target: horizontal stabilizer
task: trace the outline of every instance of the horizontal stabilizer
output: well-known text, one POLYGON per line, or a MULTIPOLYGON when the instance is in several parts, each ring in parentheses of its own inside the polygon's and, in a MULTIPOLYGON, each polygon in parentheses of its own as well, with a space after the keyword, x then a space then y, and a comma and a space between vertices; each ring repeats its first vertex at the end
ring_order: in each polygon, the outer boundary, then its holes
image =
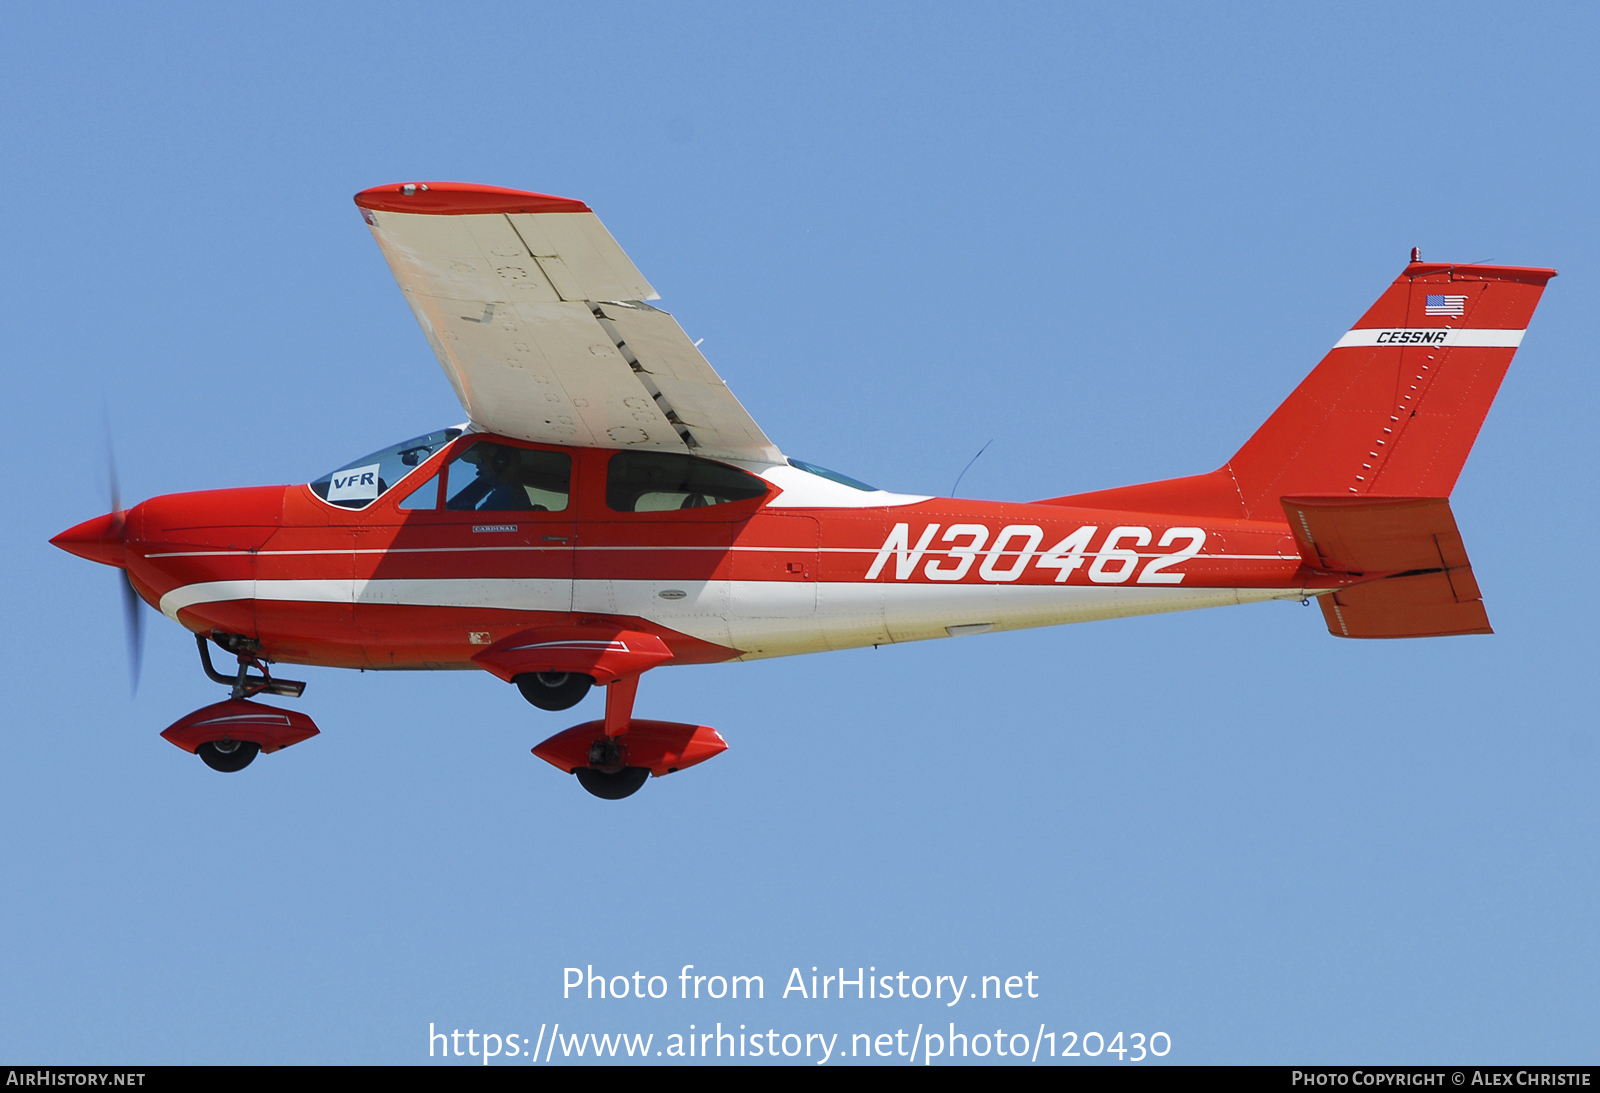
POLYGON ((1319 597, 1329 631, 1337 636, 1368 638, 1417 637, 1492 632, 1471 565, 1446 498, 1384 498, 1370 497, 1284 497, 1281 502, 1303 558, 1311 568, 1347 575, 1372 575, 1375 579, 1319 597))

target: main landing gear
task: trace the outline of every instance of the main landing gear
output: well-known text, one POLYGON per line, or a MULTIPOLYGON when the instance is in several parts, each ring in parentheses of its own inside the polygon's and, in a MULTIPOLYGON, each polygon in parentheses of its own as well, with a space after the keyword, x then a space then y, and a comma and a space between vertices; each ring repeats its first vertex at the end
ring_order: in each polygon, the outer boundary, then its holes
MULTIPOLYGON (((602 733, 589 745, 586 766, 575 766, 571 771, 585 790, 601 799, 616 800, 630 796, 643 786, 652 773, 648 766, 628 765, 628 750, 622 736, 602 733)), ((513 680, 526 700, 537 707, 549 711, 565 710, 577 704, 594 685, 594 677, 576 672, 532 672, 516 675, 513 680)), ((614 682, 607 689, 608 721, 612 720, 613 697, 620 686, 628 689, 627 709, 614 718, 625 726, 631 721, 632 694, 637 685, 637 676, 629 680, 614 682)))
POLYGON ((606 718, 577 725, 548 739, 533 749, 534 754, 573 775, 585 791, 604 800, 620 800, 637 792, 651 776, 665 776, 708 759, 727 748, 722 736, 709 727, 638 719, 631 716, 640 676, 636 674, 613 679, 606 684, 606 718))
POLYGON ((246 768, 259 754, 276 751, 317 734, 319 730, 307 715, 250 701, 254 696, 265 693, 297 698, 304 692, 304 682, 273 679, 255 641, 235 635, 213 634, 210 639, 237 656, 238 670, 232 678, 217 671, 212 663, 206 635, 195 635, 203 668, 208 679, 230 687, 230 698, 187 715, 161 733, 170 743, 198 755, 209 768, 229 774, 246 768), (251 674, 250 668, 257 668, 261 674, 251 674))
POLYGON ((594 679, 590 676, 574 672, 530 672, 516 675, 513 680, 526 700, 533 705, 541 709, 554 712, 571 708, 585 697, 594 683, 594 679))
POLYGON ((632 630, 592 617, 571 625, 541 626, 500 639, 471 658, 476 665, 515 685, 531 705, 554 712, 575 706, 595 684, 605 687, 605 718, 572 727, 540 743, 532 753, 573 776, 588 793, 603 799, 618 800, 635 794, 651 776, 663 777, 713 757, 728 746, 714 729, 704 726, 635 719, 633 711, 640 675, 674 657, 660 636, 632 630))

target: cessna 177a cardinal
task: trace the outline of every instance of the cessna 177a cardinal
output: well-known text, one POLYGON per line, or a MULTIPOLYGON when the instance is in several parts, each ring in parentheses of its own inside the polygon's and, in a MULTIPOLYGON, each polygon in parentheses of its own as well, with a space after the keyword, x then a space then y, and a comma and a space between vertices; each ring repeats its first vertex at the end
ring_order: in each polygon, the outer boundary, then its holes
POLYGON ((648 304, 659 297, 585 203, 546 195, 449 182, 371 188, 354 198, 469 418, 364 456, 308 484, 172 494, 84 522, 51 540, 66 551, 125 570, 133 592, 196 635, 206 675, 232 688, 230 698, 185 716, 162 735, 224 771, 318 733, 306 715, 251 700, 260 693, 298 696, 305 685, 273 677, 271 663, 376 669, 478 668, 512 685, 542 710, 568 709, 596 683, 605 687, 605 717, 559 732, 533 750, 600 797, 618 798, 726 748, 715 729, 633 717, 640 675, 656 667, 787 655, 1232 604, 1316 597, 1334 636, 1377 639, 1491 632, 1448 497, 1552 270, 1412 261, 1290 396, 1223 467, 1206 474, 1020 504, 896 494, 786 456, 747 413, 670 315, 648 304), (207 642, 235 656, 236 673, 215 670, 207 642))

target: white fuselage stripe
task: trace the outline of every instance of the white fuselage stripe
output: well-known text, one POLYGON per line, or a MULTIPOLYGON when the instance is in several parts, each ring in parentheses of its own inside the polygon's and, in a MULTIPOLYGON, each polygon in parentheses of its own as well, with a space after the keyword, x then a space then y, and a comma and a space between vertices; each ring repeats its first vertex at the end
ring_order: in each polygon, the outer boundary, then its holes
POLYGON ((275 602, 465 608, 480 611, 530 611, 573 612, 642 618, 674 631, 757 658, 955 636, 984 625, 998 631, 1316 595, 1327 589, 1099 585, 932 584, 861 582, 494 579, 279 580, 202 582, 175 589, 161 598, 160 609, 176 621, 179 611, 208 603, 244 600, 275 602))
MULTIPOLYGON (((154 553, 143 555, 147 559, 183 557, 231 557, 246 556, 273 557, 475 553, 604 551, 643 552, 713 551, 721 553, 734 552, 800 554, 811 553, 843 555, 854 554, 878 555, 883 550, 878 547, 771 547, 711 545, 701 546, 608 546, 540 547, 507 545, 500 547, 377 548, 262 551, 228 550, 154 553)), ((921 551, 921 555, 954 557, 995 555, 1000 557, 1043 556, 1042 550, 992 550, 938 549, 931 546, 921 551)), ((1299 561, 1299 554, 1282 555, 1215 554, 1201 553, 1190 557, 1215 560, 1274 561, 1299 561)), ((1120 558, 1134 552, 1139 558, 1165 557, 1167 553, 1149 553, 1123 548, 1116 551, 1114 556, 1120 558)), ((1100 551, 1083 551, 1083 558, 1098 558, 1100 551)))
POLYGON ((1334 348, 1389 346, 1407 348, 1437 347, 1441 348, 1474 347, 1497 348, 1518 348, 1526 330, 1475 328, 1422 327, 1418 328, 1363 328, 1350 330, 1337 342, 1334 348))

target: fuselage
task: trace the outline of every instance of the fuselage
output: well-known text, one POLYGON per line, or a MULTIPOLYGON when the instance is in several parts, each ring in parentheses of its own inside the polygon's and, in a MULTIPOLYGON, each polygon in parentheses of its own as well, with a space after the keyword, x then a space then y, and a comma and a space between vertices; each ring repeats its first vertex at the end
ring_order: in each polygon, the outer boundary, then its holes
POLYGON ((329 482, 157 496, 127 512, 116 543, 93 520, 57 538, 69 550, 125 567, 142 598, 191 631, 246 636, 272 661, 366 669, 466 669, 485 647, 533 626, 619 624, 661 636, 678 664, 777 656, 1313 595, 1351 580, 1308 570, 1285 523, 893 494, 793 466, 735 467, 752 485, 727 497, 619 490, 619 466, 639 465, 636 452, 535 444, 472 432, 454 437, 360 505, 329 503, 329 482), (471 508, 461 477, 467 450, 527 453, 524 462, 571 460, 563 496, 527 491, 548 504, 471 508))

